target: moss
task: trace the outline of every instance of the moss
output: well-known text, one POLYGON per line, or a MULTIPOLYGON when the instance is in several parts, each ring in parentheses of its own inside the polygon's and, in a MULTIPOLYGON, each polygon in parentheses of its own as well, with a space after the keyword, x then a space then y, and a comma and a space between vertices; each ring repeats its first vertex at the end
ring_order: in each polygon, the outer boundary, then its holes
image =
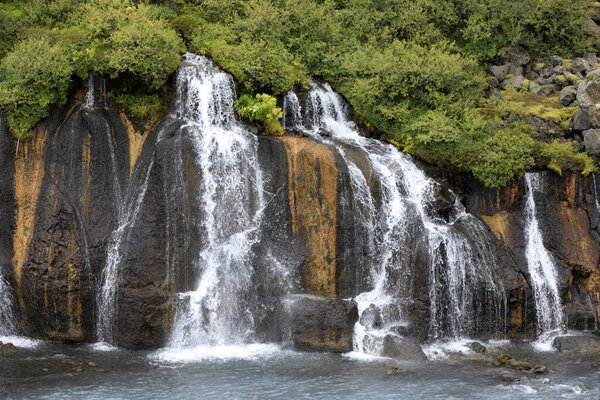
POLYGON ((533 67, 533 69, 535 72, 539 72, 545 65, 544 63, 535 63, 533 67))
POLYGON ((562 176, 562 169, 557 165, 553 163, 549 163, 548 165, 547 163, 547 168, 552 171, 559 175, 560 176, 562 176))
POLYGON ((505 79, 510 79, 514 77, 514 75, 512 74, 507 74, 505 77, 505 79))
POLYGON ((531 82, 527 79, 526 78, 523 82, 523 86, 524 90, 528 90, 530 86, 530 84, 531 82))
POLYGON ((567 79, 571 82, 575 83, 576 82, 580 82, 581 80, 577 75, 570 73, 566 75, 566 79, 567 79))
POLYGON ((512 112, 522 116, 533 116, 545 120, 551 120, 566 130, 569 124, 569 120, 576 111, 576 107, 566 107, 561 105, 558 101, 558 95, 547 96, 543 96, 533 93, 518 92, 513 89, 508 89, 502 93, 502 97, 505 101, 503 105, 503 109, 508 112, 512 112))
POLYGON ((567 78, 563 75, 557 75, 556 78, 559 82, 563 84, 567 82, 567 78))

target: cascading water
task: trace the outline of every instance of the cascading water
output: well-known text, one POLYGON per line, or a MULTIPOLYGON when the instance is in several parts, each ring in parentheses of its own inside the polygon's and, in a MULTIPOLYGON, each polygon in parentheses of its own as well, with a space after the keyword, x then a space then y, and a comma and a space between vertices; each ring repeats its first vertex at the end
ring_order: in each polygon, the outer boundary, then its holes
MULTIPOLYGON (((370 290, 357 295, 360 319, 355 328, 355 350, 373 354, 381 353, 383 336, 393 332, 406 332, 407 314, 411 296, 410 267, 417 262, 419 247, 425 248, 421 257, 427 263, 429 270, 430 325, 428 335, 430 339, 465 336, 485 328, 484 324, 504 324, 506 295, 497 275, 497 265, 492 248, 478 237, 485 229, 481 222, 466 212, 457 199, 449 208, 448 215, 444 216, 434 210, 432 205, 440 186, 415 165, 409 157, 396 150, 393 146, 360 136, 357 126, 348 116, 347 106, 341 96, 333 91, 328 84, 313 83, 303 108, 297 95, 291 91, 284 98, 284 124, 287 130, 303 131, 338 151, 347 164, 352 188, 352 212, 360 222, 365 233, 363 257, 361 261, 371 271, 370 290), (367 185, 368 177, 351 156, 357 151, 366 156, 372 169, 379 180, 378 191, 374 197, 374 188, 367 185), (483 320, 476 312, 484 303, 492 305, 483 320)), ((503 331, 504 326, 494 327, 503 331)))
POLYGON ((189 291, 180 293, 170 344, 171 349, 180 349, 248 343, 255 341, 254 314, 249 303, 253 265, 253 249, 259 242, 262 213, 266 204, 263 189, 263 179, 257 157, 258 141, 256 136, 243 128, 236 120, 234 108, 235 95, 233 78, 219 69, 206 57, 186 54, 177 75, 176 113, 185 123, 182 129, 183 134, 191 139, 194 149, 196 166, 200 176, 198 187, 186 189, 194 191, 200 208, 198 216, 191 216, 200 227, 200 249, 191 261, 192 275, 197 275, 197 279, 189 291))
POLYGON ((564 314, 559 293, 556 268, 552 256, 544 246, 542 234, 538 225, 534 195, 536 191, 541 191, 541 175, 533 173, 525 173, 525 180, 527 192, 526 214, 527 218, 526 237, 526 256, 536 308, 536 328, 539 335, 558 329, 564 322, 564 314))
POLYGON ((0 336, 13 335, 16 331, 14 323, 14 318, 12 304, 13 306, 13 300, 10 287, 4 278, 0 271, 0 336))

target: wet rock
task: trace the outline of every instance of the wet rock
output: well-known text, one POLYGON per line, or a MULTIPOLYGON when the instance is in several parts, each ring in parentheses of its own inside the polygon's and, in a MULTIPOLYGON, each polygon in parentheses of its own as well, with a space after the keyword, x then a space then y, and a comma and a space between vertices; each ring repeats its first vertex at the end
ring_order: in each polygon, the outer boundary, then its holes
POLYGON ((559 103, 563 105, 563 106, 567 106, 574 102, 575 101, 577 94, 577 90, 572 86, 568 86, 560 90, 558 100, 559 98, 559 103))
POLYGON ((390 367, 389 367, 386 372, 386 375, 393 376, 402 375, 406 374, 406 371, 398 367, 394 366, 390 367))
POLYGON ((10 343, 6 343, 0 342, 0 355, 6 355, 14 353, 16 351, 16 347, 14 344, 10 343))
POLYGON ((600 338, 589 333, 572 336, 558 336, 554 339, 553 344, 554 347, 561 352, 566 353, 596 353, 600 352, 600 338))
POLYGON ((586 151, 593 156, 600 156, 600 129, 590 129, 583 132, 584 143, 586 151))
POLYGON ((527 362, 515 360, 511 355, 507 354, 503 354, 499 356, 496 359, 500 367, 502 366, 517 370, 529 370, 533 367, 527 362))
POLYGON ((411 340, 399 337, 399 336, 389 334, 384 337, 383 344, 383 355, 389 357, 405 361, 427 361, 427 358, 419 344, 411 340))
POLYGON ((511 374, 502 374, 501 377, 502 381, 507 382, 516 382, 521 380, 521 378, 519 376, 511 374))
POLYGON ((478 353, 482 353, 486 352, 487 348, 480 343, 478 342, 471 342, 473 343, 469 343, 469 347, 474 351, 478 353))
POLYGON ((291 320, 291 338, 296 348, 305 351, 333 352, 337 353, 348 352, 352 350, 353 342, 353 331, 354 325, 358 318, 357 304, 353 301, 347 301, 336 298, 328 298, 312 296, 298 298, 292 303, 291 320))
POLYGON ((365 309, 361 316, 360 321, 361 325, 367 328, 373 328, 377 329, 381 327, 382 323, 381 313, 375 304, 371 304, 367 309, 365 309))
POLYGON ((548 372, 548 368, 546 366, 540 365, 535 365, 533 368, 532 372, 538 374, 544 374, 548 372))

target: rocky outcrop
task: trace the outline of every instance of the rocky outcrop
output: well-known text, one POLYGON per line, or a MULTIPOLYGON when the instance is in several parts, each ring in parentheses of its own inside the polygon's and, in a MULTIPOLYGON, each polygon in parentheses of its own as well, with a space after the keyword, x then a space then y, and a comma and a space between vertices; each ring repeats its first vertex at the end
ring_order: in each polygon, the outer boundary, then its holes
POLYGON ((414 341, 390 334, 387 334, 383 340, 383 350, 382 355, 404 361, 409 361, 418 362, 427 361, 427 358, 421 347, 414 341))
POLYGON ((334 153, 327 147, 305 139, 293 137, 285 137, 281 139, 284 143, 288 161, 288 185, 291 216, 291 225, 293 233, 302 236, 306 242, 308 253, 303 275, 304 286, 309 293, 320 295, 334 296, 336 292, 337 195, 337 183, 338 175, 334 153))
POLYGON ((353 329, 358 317, 357 303, 334 298, 324 298, 312 296, 304 296, 291 301, 291 340, 297 349, 305 351, 332 352, 339 353, 351 351, 353 346, 353 329))
MULTIPOLYGON (((599 211, 593 177, 584 177, 575 173, 566 173, 562 177, 546 171, 542 176, 543 190, 535 195, 537 217, 544 241, 544 245, 550 252, 557 267, 560 295, 566 307, 566 324, 572 329, 592 329, 597 319, 600 296, 599 286, 600 238, 598 233, 599 211)), ((506 246, 507 256, 513 259, 517 274, 516 279, 522 281, 520 287, 516 281, 510 299, 515 305, 510 314, 512 328, 525 332, 531 332, 534 309, 528 282, 530 278, 525 257, 525 204, 526 188, 522 180, 501 189, 485 189, 468 177, 457 174, 444 174, 452 186, 462 197, 468 211, 480 217, 506 246)))

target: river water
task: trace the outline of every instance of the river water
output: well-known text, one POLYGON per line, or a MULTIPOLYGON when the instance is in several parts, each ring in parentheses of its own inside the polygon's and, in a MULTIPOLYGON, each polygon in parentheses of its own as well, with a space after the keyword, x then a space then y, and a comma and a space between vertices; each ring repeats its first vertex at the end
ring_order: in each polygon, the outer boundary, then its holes
POLYGON ((437 345, 424 349, 432 361, 420 364, 402 363, 386 358, 357 359, 347 355, 296 352, 273 345, 232 346, 208 349, 192 359, 179 358, 154 352, 128 351, 107 347, 75 346, 28 342, 0 361, 0 398, 9 399, 281 399, 495 399, 550 399, 563 398, 600 399, 600 369, 595 364, 600 358, 572 357, 555 352, 535 352, 529 343, 488 344, 488 351, 482 355, 467 351, 459 340, 443 346, 437 345), (521 376, 521 382, 504 383, 500 376, 509 371, 492 365, 493 357, 504 352, 508 352, 533 364, 545 364, 550 370, 549 374, 539 375, 510 371, 521 376), (405 371, 398 375, 386 374, 393 365, 405 371), (460 349, 463 353, 449 353, 460 349))

